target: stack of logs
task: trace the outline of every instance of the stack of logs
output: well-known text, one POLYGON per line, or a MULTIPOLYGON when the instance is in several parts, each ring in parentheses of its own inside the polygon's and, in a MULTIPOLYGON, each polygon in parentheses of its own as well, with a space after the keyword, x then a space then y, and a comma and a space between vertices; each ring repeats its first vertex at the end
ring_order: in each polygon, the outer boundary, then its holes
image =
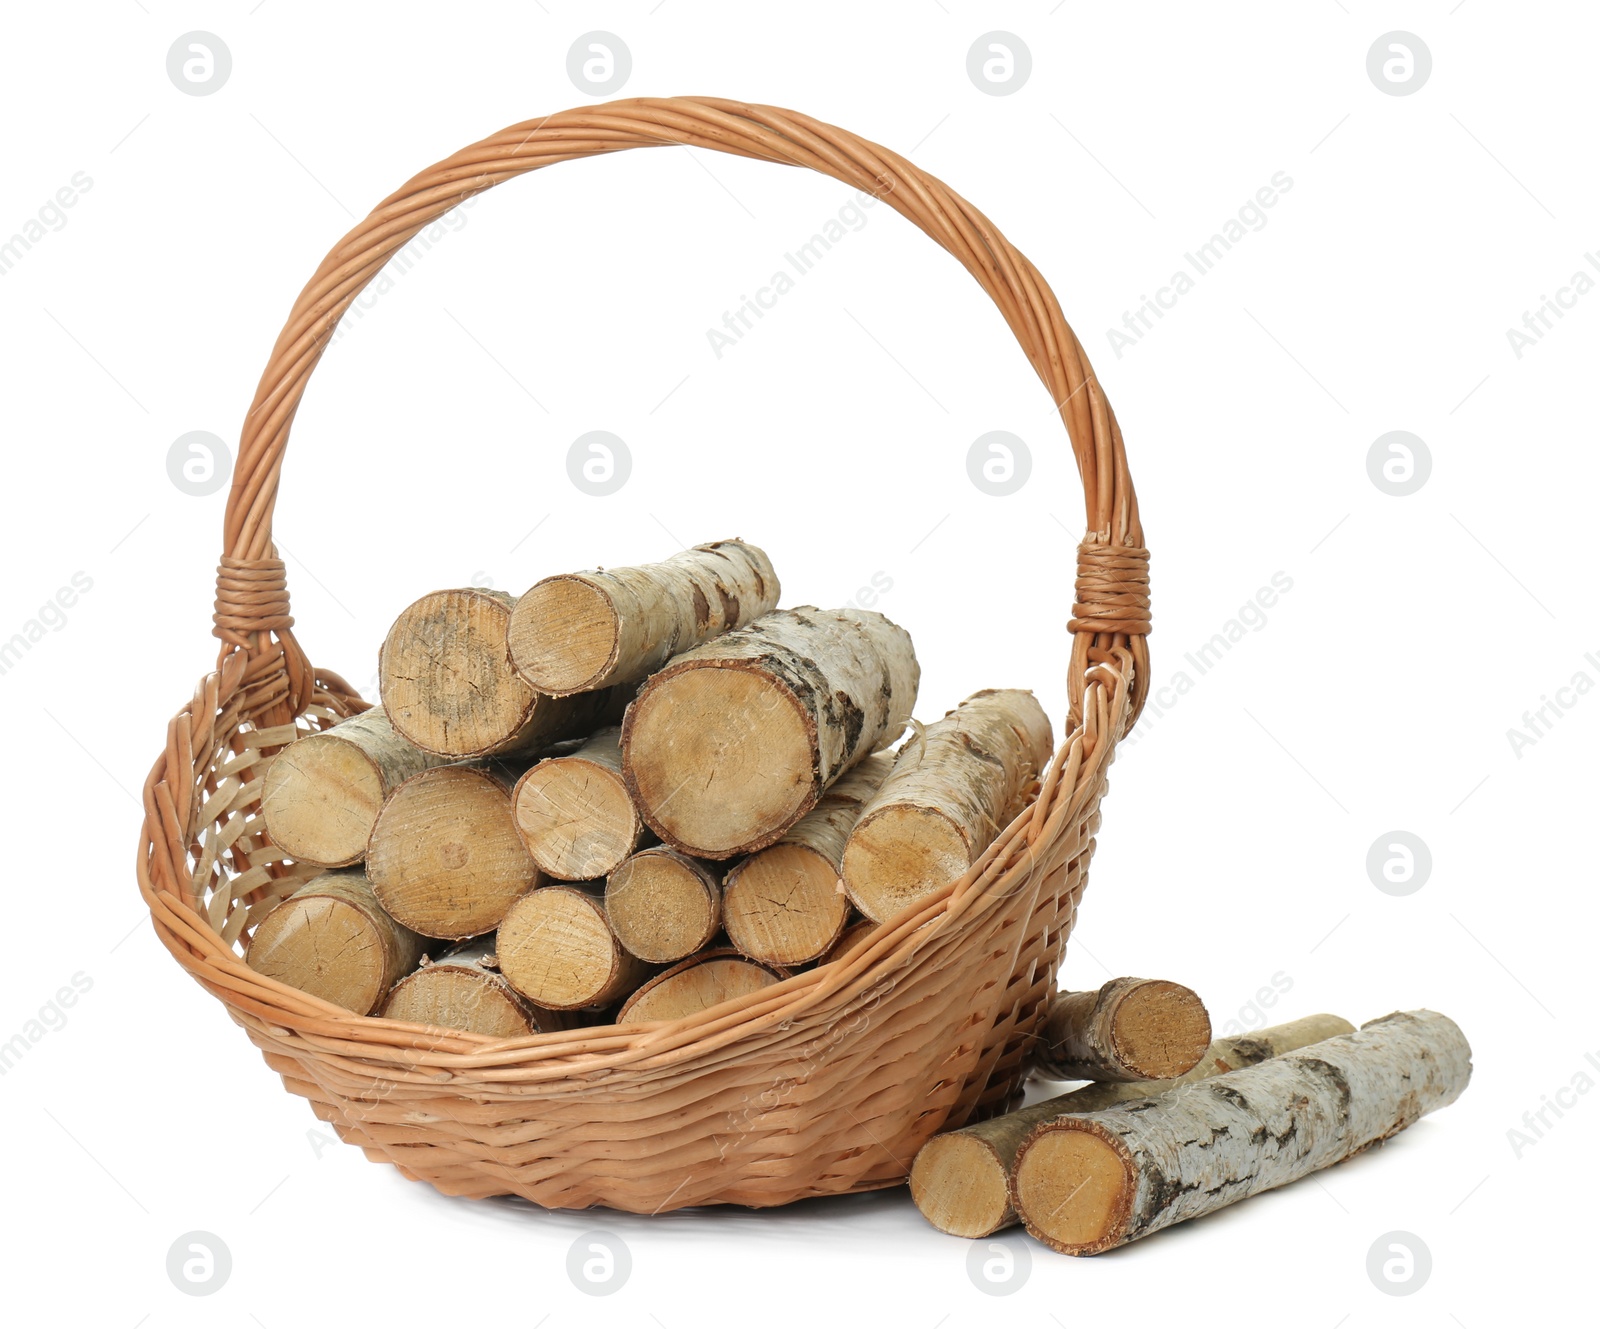
POLYGON ((780 581, 761 549, 736 539, 694 547, 658 564, 547 577, 519 598, 476 587, 430 593, 401 612, 380 649, 381 705, 293 743, 274 758, 263 780, 262 811, 272 840, 294 862, 322 868, 256 924, 245 957, 256 971, 363 1014, 505 1038, 588 1024, 676 1020, 840 956, 873 927, 957 881, 1030 799, 1054 748, 1049 720, 1029 691, 983 690, 926 727, 912 723, 920 673, 909 635, 881 614, 857 609, 777 608, 780 581))
POLYGON ((1052 1000, 1032 1056, 1040 1079, 1091 1083, 997 1118, 932 1137, 914 1158, 909 1180, 913 1201, 933 1226, 954 1236, 979 1239, 1021 1222, 1032 1236, 1066 1255, 1094 1255, 1303 1177, 1362 1152, 1459 1097, 1471 1074, 1470 1049, 1460 1029, 1445 1016, 1426 1010, 1393 1013, 1357 1029, 1341 1017, 1321 1014, 1213 1042, 1206 1009, 1193 992, 1174 983, 1122 977, 1093 992, 1063 993, 1052 1000))

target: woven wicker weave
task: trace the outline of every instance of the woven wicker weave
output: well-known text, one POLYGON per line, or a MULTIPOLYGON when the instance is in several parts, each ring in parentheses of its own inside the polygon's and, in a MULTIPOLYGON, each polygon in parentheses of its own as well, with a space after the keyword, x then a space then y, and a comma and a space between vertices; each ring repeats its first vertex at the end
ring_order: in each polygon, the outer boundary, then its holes
POLYGON ((350 1143, 451 1195, 517 1194, 550 1208, 601 1205, 642 1213, 719 1202, 760 1206, 899 1183, 929 1134, 1015 1105, 1026 1068, 1025 1052, 1050 993, 1085 880, 1112 751, 1137 714, 1147 682, 1148 561, 1118 426, 1046 282, 977 209, 891 151, 794 112, 705 98, 616 101, 509 127, 417 175, 338 242, 294 304, 247 415, 227 509, 215 615, 220 661, 176 718, 146 784, 138 879, 159 936, 177 960, 229 1009, 274 1070, 350 1143), (297 641, 270 527, 285 443, 305 386, 339 317, 370 279, 421 229, 468 197, 539 166, 627 148, 681 144, 807 167, 879 196, 956 257, 995 301, 1061 411, 1086 491, 1087 534, 1078 551, 1066 735, 1036 798, 959 883, 880 926, 851 956, 685 1020, 639 1027, 581 1029, 502 1041, 355 1015, 255 973, 238 956, 240 941, 267 911, 315 870, 288 862, 265 836, 259 805, 262 772, 276 750, 366 705, 338 675, 310 667, 297 641))

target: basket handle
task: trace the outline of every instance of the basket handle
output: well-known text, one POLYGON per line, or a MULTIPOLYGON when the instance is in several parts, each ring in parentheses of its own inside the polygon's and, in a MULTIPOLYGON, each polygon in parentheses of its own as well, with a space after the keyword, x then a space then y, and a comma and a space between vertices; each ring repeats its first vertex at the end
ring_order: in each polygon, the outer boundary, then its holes
POLYGON ((1071 727, 1080 716, 1090 668, 1132 657, 1134 669, 1130 727, 1148 691, 1148 558, 1120 430, 1084 353, 1046 281, 983 214, 937 179, 881 146, 793 111, 712 98, 625 99, 566 111, 506 128, 421 172, 382 202, 335 245, 298 297, 273 350, 244 423, 226 510, 214 629, 223 642, 222 657, 244 651, 245 677, 259 685, 258 722, 282 723, 297 716, 313 695, 314 675, 293 635, 284 566, 276 556, 271 527, 283 456, 296 409, 333 329, 348 306, 389 260, 426 226, 476 193, 553 163, 637 147, 687 145, 816 170, 884 200, 958 259, 998 307, 1054 401, 1067 429, 1085 492, 1087 533, 1078 548, 1069 686, 1071 727))

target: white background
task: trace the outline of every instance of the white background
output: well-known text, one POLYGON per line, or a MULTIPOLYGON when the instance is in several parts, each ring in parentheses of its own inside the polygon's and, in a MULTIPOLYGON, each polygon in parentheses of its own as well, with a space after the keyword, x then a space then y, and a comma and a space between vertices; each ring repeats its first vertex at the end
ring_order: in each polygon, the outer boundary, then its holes
MULTIPOLYGON (((1594 159, 1596 15, 1577 4, 1336 1, 1232 6, 925 3, 396 5, 116 2, 5 8, 0 238, 25 225, 80 170, 93 185, 0 280, 6 483, 0 640, 81 572, 93 586, 3 677, 9 947, 0 1030, 29 1044, 0 1080, 7 1158, 7 1286, 65 1322, 118 1326, 410 1323, 435 1314, 491 1324, 1065 1324, 1172 1304, 1193 1320, 1488 1326, 1561 1293, 1583 1319, 1600 1095, 1570 1089, 1600 1046, 1589 961, 1596 922, 1594 691, 1518 753, 1507 733, 1580 671, 1600 682, 1591 528, 1596 476, 1592 395, 1600 296, 1585 297, 1519 358, 1506 334, 1600 250, 1594 159), (1065 985, 1132 973, 1183 980, 1206 997, 1219 1030, 1328 1009, 1357 1021, 1424 1004, 1454 1016, 1473 1042, 1477 1072, 1466 1097, 1374 1154, 1096 1260, 1072 1261, 1012 1234, 1032 1273, 1005 1299, 968 1280, 969 1245, 927 1228, 902 1189, 767 1212, 546 1213, 518 1203, 446 1201, 336 1142, 153 937, 133 880, 139 788, 174 712, 215 657, 208 615, 226 490, 196 498, 168 480, 167 450, 189 430, 230 441, 294 293, 351 221, 420 167, 504 125, 591 100, 565 72, 573 39, 599 28, 632 50, 626 95, 705 93, 795 107, 906 152, 980 205, 1051 279, 1121 417, 1153 555, 1155 681, 1195 683, 1121 752, 1065 985), (1118 356, 1106 335, 1280 170, 1293 188, 1141 341, 1118 356), (1384 95, 1366 74, 1367 49, 1392 29, 1416 33, 1432 52, 1432 77, 1412 96, 1384 95), (565 1274, 568 1247, 596 1228, 626 1241, 633 1273, 613 1296, 581 1296, 565 1274), (196 28, 228 44, 233 73, 212 96, 184 96, 166 75, 167 48, 196 28), (167 1248, 192 1229, 216 1234, 233 1255, 226 1286, 195 1299, 168 1281, 167 1248), (1014 95, 987 96, 967 77, 967 49, 993 28, 1023 39, 1033 73, 1014 95), (1412 1296, 1384 1296, 1366 1275, 1368 1247, 1398 1229, 1432 1251, 1432 1277, 1412 1296), (1424 439, 1433 471, 1418 493, 1394 498, 1368 479, 1368 448, 1392 429, 1424 439), (1432 875, 1403 898, 1374 888, 1368 848, 1398 828, 1427 843, 1432 875), (1279 572, 1293 589, 1203 678, 1183 661, 1279 572), (26 1032, 74 973, 93 986, 38 1039, 26 1032), (1560 1092, 1568 1105, 1519 1146, 1508 1133, 1560 1092)), ((299 414, 277 517, 301 639, 315 660, 365 685, 389 619, 423 590, 477 580, 516 592, 550 572, 662 557, 682 544, 739 533, 771 551, 790 603, 843 604, 878 573, 894 583, 878 604, 918 641, 926 720, 980 686, 1032 686, 1059 719, 1080 492, 1061 427, 1000 319, 958 264, 881 206, 720 360, 705 334, 850 198, 834 181, 727 157, 666 149, 559 167, 490 193, 331 348, 299 414), (594 428, 628 441, 633 476, 610 498, 582 495, 566 477, 566 448, 594 428), (1033 473, 1019 493, 991 498, 967 479, 967 448, 990 429, 1025 439, 1033 473)))

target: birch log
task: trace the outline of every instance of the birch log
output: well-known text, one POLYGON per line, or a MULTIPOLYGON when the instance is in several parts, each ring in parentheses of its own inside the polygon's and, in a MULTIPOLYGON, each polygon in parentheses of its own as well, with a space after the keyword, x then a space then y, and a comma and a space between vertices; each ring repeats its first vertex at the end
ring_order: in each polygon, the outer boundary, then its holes
POLYGON ((746 625, 776 608, 781 587, 769 559, 761 549, 734 539, 697 546, 656 564, 560 575, 539 582, 516 603, 509 624, 510 661, 534 689, 556 697, 643 680, 673 657, 727 631, 746 625))
POLYGON ((828 963, 843 958, 879 926, 870 919, 858 919, 846 926, 831 948, 819 959, 818 963, 828 963))
POLYGON ((646 822, 664 842, 696 857, 720 860, 766 848, 815 806, 823 791, 858 760, 893 743, 910 719, 920 673, 908 634, 878 613, 849 609, 822 611, 810 606, 776 612, 679 656, 649 679, 628 711, 623 728, 624 775, 646 822))
POLYGON ((395 620, 380 650, 379 675, 383 705, 398 733, 418 748, 452 758, 537 753, 560 741, 618 722, 630 692, 607 690, 559 699, 536 692, 512 668, 508 654, 508 627, 515 599, 501 592, 476 587, 435 592, 414 602, 395 620))
POLYGON ((639 988, 623 1005, 617 1015, 616 1024, 627 1024, 681 1019, 727 1001, 748 995, 781 981, 781 974, 768 967, 743 958, 731 951, 720 950, 693 957, 663 972, 639 988))
POLYGON ((246 962, 255 971, 364 1016, 378 1008, 392 984, 416 964, 425 944, 423 938, 395 921, 379 904, 362 868, 329 871, 310 880, 260 920, 244 953, 246 962))
POLYGON ((519 993, 538 1006, 562 1011, 607 1005, 633 991, 654 972, 652 967, 628 953, 618 941, 607 920, 599 891, 590 886, 559 884, 536 888, 517 900, 507 912, 497 932, 496 959, 502 974, 519 993))
POLYGON ((338 867, 357 863, 364 855, 373 825, 384 801, 403 780, 448 759, 419 750, 396 733, 382 708, 376 707, 343 720, 330 729, 295 740, 274 757, 263 780, 261 810, 273 842, 297 860, 321 866, 338 867))
POLYGON ((421 967, 402 978, 391 990, 380 1012, 384 1018, 429 1026, 466 1031, 501 1039, 568 1028, 571 1020, 560 1013, 539 1009, 519 996, 499 972, 494 960, 494 937, 466 941, 430 962, 425 955, 421 967))
POLYGON ((722 919, 722 892, 715 878, 703 864, 669 847, 656 846, 629 857, 606 881, 604 897, 606 915, 619 941, 633 956, 656 965, 679 961, 705 947, 718 932, 722 919))
POLYGON ((1470 1048, 1460 1029, 1443 1014, 1422 1010, 1388 1015, 1350 1033, 1143 1101, 1047 1122, 1035 1129, 1017 1153, 1011 1199, 1031 1234, 1062 1253, 1092 1255, 1314 1173, 1389 1137, 1460 1096, 1471 1074, 1470 1048))
POLYGON ((1096 991, 1063 993, 1054 998, 1040 1032, 1040 1045, 1035 1064, 1040 1074, 1059 1080, 1128 1081, 1169 1080, 1187 1073, 1205 1054, 1211 1039, 1211 1025, 1205 1006, 1192 990, 1169 981, 1126 978, 1113 979, 1096 991))
POLYGON ((747 958, 788 967, 822 957, 839 939, 851 910, 839 879, 844 845, 862 810, 881 785, 894 761, 890 753, 877 753, 862 760, 826 790, 815 808, 798 821, 778 842, 742 860, 727 873, 723 883, 723 924, 733 945, 747 958))
POLYGON ((911 1196, 926 1219, 939 1230, 955 1236, 979 1238, 1020 1222, 1010 1201, 1009 1181, 1018 1149, 1035 1128, 1065 1115, 1086 1113, 1153 1097, 1181 1085, 1223 1074, 1354 1030, 1354 1026, 1338 1016, 1317 1014, 1242 1036, 1215 1040, 1195 1067, 1177 1080, 1134 1082, 1099 1082, 980 1123, 932 1137, 916 1155, 910 1175, 911 1196))
POLYGON ((1031 692, 1009 689, 978 692, 902 746, 887 780, 861 814, 843 853, 842 876, 846 893, 865 917, 881 922, 957 880, 986 849, 1019 806, 1019 798, 1050 761, 1053 746, 1050 722, 1031 692))
POLYGON ((516 832, 511 812, 511 773, 502 769, 454 765, 427 770, 403 783, 384 805, 373 828, 367 856, 367 870, 379 900, 392 915, 425 936, 461 942, 493 931, 512 902, 542 880, 538 868, 516 832))
POLYGON ((516 828, 540 869, 558 881, 587 881, 606 877, 638 849, 647 831, 633 804, 621 774, 620 726, 611 726, 597 733, 571 754, 549 757, 528 769, 513 790, 513 811, 516 828))

